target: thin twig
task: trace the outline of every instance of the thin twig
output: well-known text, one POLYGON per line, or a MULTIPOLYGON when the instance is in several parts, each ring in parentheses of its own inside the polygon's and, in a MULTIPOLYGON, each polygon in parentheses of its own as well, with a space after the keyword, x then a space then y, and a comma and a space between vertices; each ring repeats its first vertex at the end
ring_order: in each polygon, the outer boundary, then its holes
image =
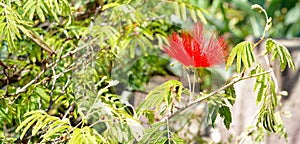
MULTIPOLYGON (((12 95, 17 95, 26 91, 27 88, 38 80, 41 76, 41 75, 45 73, 46 69, 50 68, 56 65, 60 60, 69 56, 71 56, 75 53, 84 48, 88 45, 87 44, 85 45, 84 45, 75 49, 74 50, 69 52, 65 54, 54 62, 53 62, 46 66, 46 68, 41 71, 36 78, 32 80, 24 86, 22 88, 18 88, 15 94, 12 95)), ((69 71, 75 68, 71 68, 65 71, 64 72, 64 73, 69 71)), ((61 74, 63 73, 59 74, 59 77, 61 74)))
POLYGON ((48 47, 48 44, 43 41, 39 36, 32 32, 33 31, 28 30, 27 32, 29 32, 24 34, 28 37, 29 37, 29 38, 43 49, 49 52, 50 52, 51 56, 53 54, 56 54, 56 52, 51 49, 49 45, 48 47))
POLYGON ((191 81, 189 74, 189 70, 187 69, 186 68, 188 82, 190 95, 189 98, 187 105, 188 104, 192 101, 193 95, 192 88, 191 84, 192 86, 191 81))
POLYGON ((72 68, 73 63, 71 66, 71 68, 66 69, 62 72, 57 75, 55 74, 54 67, 52 69, 54 74, 53 78, 54 77, 53 83, 50 93, 50 100, 49 105, 47 109, 44 111, 49 111, 54 103, 64 94, 65 94, 65 90, 69 85, 71 79, 70 75, 67 80, 67 81, 64 86, 61 93, 60 94, 54 101, 53 98, 53 93, 55 86, 56 80, 61 77, 61 76, 67 72, 76 68, 75 66, 73 67, 72 68))
MULTIPOLYGON (((277 77, 276 79, 275 72, 273 71, 271 73, 272 80, 273 78, 275 88, 275 92, 277 93, 279 89, 278 84, 277 77)), ((265 57, 266 64, 268 65, 269 69, 273 70, 273 67, 272 63, 270 61, 269 55, 265 55, 264 57, 265 57)))
POLYGON ((13 95, 17 95, 21 93, 26 91, 26 89, 34 83, 40 78, 43 73, 44 75, 45 69, 44 69, 37 75, 38 76, 34 78, 36 79, 31 80, 31 81, 21 88, 17 88, 16 93, 13 95))
POLYGON ((1 60, 0 58, 0 66, 1 66, 5 69, 9 68, 1 61, 1 60))
POLYGON ((100 120, 98 120, 90 125, 88 126, 91 127, 92 127, 101 122, 110 122, 114 121, 110 119, 106 120, 98 119, 100 120))
POLYGON ((192 106, 197 104, 208 98, 213 96, 221 91, 234 84, 242 80, 244 80, 256 77, 262 75, 272 72, 274 70, 270 69, 272 70, 268 70, 260 73, 255 74, 245 77, 243 77, 239 76, 238 79, 235 79, 218 89, 204 96, 197 99, 193 102, 184 107, 177 111, 173 113, 173 114, 166 118, 170 119, 176 115, 189 108, 192 107, 192 106))
POLYGON ((76 104, 77 103, 73 102, 64 115, 62 119, 65 119, 69 113, 75 109, 76 104))
POLYGON ((50 110, 52 106, 53 102, 53 92, 55 87, 56 81, 58 78, 55 72, 55 69, 54 68, 56 65, 53 67, 52 66, 53 78, 54 76, 51 89, 50 94, 50 99, 48 108, 45 110, 46 112, 50 110))
POLYGON ((61 93, 58 97, 57 96, 55 100, 53 100, 53 105, 64 93, 65 95, 65 91, 68 86, 69 86, 71 78, 71 76, 69 76, 66 83, 63 88, 61 93))
POLYGON ((196 69, 194 69, 193 74, 194 72, 193 77, 193 81, 192 92, 194 96, 195 93, 195 85, 197 80, 196 77, 196 69))
POLYGON ((167 119, 166 118, 167 130, 168 140, 168 144, 170 144, 171 141, 169 140, 171 139, 170 134, 169 124, 169 120, 167 119))

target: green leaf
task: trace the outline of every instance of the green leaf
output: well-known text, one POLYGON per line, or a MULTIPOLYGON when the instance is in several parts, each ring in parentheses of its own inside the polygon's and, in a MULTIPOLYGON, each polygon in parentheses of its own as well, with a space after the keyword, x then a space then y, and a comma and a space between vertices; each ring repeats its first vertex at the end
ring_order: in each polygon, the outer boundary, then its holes
POLYGON ((229 68, 233 63, 237 54, 237 49, 232 49, 232 50, 229 56, 228 57, 226 65, 226 70, 230 69, 229 68))
POLYGON ((232 86, 227 87, 225 90, 226 97, 232 106, 235 102, 236 96, 236 94, 235 90, 234 85, 230 85, 232 86))
POLYGON ((140 143, 148 143, 146 142, 152 139, 154 139, 156 138, 152 136, 156 134, 154 133, 161 133, 160 128, 166 125, 166 123, 164 122, 158 122, 156 123, 155 123, 148 128, 146 129, 144 133, 145 133, 143 137, 140 141, 140 143))
POLYGON ((209 102, 208 105, 208 111, 207 122, 212 124, 212 127, 215 127, 215 122, 218 115, 219 107, 216 105, 209 102))
POLYGON ((49 139, 54 135, 57 133, 62 133, 66 131, 66 130, 70 128, 70 126, 68 125, 60 125, 55 128, 47 131, 45 135, 43 135, 43 138, 47 140, 48 139, 49 139))
POLYGON ((226 106, 221 106, 223 107, 220 107, 219 111, 220 117, 224 118, 223 119, 223 122, 227 129, 228 130, 229 130, 231 122, 232 122, 232 118, 230 110, 230 108, 226 106))
POLYGON ((30 127, 32 127, 32 126, 36 121, 39 117, 41 115, 32 115, 29 117, 24 121, 17 127, 16 132, 17 132, 26 125, 26 126, 23 130, 20 136, 20 139, 23 139, 24 136, 30 127))
POLYGON ((82 144, 83 139, 82 138, 82 134, 80 129, 79 128, 75 128, 75 129, 72 134, 71 137, 71 138, 69 142, 71 144, 82 144))
POLYGON ((0 23, 0 34, 2 34, 5 27, 6 27, 6 23, 0 23))
POLYGON ((139 113, 143 113, 144 110, 148 110, 156 107, 156 110, 157 112, 164 108, 161 107, 161 105, 164 101, 166 105, 166 106, 170 106, 171 101, 168 99, 176 99, 176 97, 179 102, 181 98, 182 88, 183 88, 182 83, 176 80, 170 80, 166 82, 159 86, 158 86, 149 93, 144 101, 138 106, 137 111, 139 113))
POLYGON ((36 8, 36 6, 32 6, 29 11, 29 19, 32 20, 33 19, 36 8))
POLYGON ((236 61, 237 71, 239 74, 242 70, 242 64, 243 64, 245 69, 247 70, 248 69, 252 66, 253 62, 255 62, 255 58, 253 52, 253 48, 252 43, 248 42, 245 41, 238 44, 233 48, 228 58, 226 65, 226 69, 227 71, 232 64, 236 57, 236 61))
POLYGON ((23 7, 24 10, 23 17, 27 14, 36 3, 36 1, 34 0, 28 0, 24 6, 23 7))
POLYGON ((278 102, 277 96, 275 88, 275 84, 274 81, 270 81, 270 94, 272 106, 273 107, 275 108, 277 106, 278 102))
POLYGON ((36 115, 47 114, 45 111, 41 110, 37 110, 33 111, 30 111, 25 114, 24 113, 24 117, 32 115, 36 115))
POLYGON ((36 87, 35 90, 36 93, 41 96, 41 98, 47 102, 51 101, 50 100, 50 96, 45 92, 45 90, 39 87, 36 87))
POLYGON ((274 61, 279 57, 280 64, 281 70, 281 71, 285 70, 286 66, 287 66, 293 70, 295 70, 295 66, 291 56, 287 48, 281 44, 274 40, 269 38, 269 39, 266 40, 266 52, 263 54, 272 53, 272 57, 271 60, 274 61))
POLYGON ((196 13, 193 7, 191 5, 189 8, 191 17, 194 22, 197 23, 197 18, 196 13))
POLYGON ((48 14, 48 10, 46 6, 45 5, 45 1, 41 0, 39 2, 39 7, 47 14, 48 14))
POLYGON ((180 137, 176 135, 172 135, 171 142, 172 140, 174 144, 184 144, 184 140, 180 138, 180 137))
POLYGON ((147 49, 146 45, 144 45, 142 38, 143 36, 140 35, 136 40, 139 46, 143 52, 145 56, 149 55, 147 53, 147 49))
POLYGON ((203 23, 203 24, 207 24, 207 21, 205 17, 200 10, 196 10, 196 12, 198 16, 201 20, 203 23))
POLYGON ((145 110, 144 109, 143 114, 148 120, 149 124, 153 124, 155 119, 155 114, 153 110, 145 110))
POLYGON ((14 0, 14 1, 18 6, 22 6, 22 4, 20 0, 14 0))
POLYGON ((263 97, 265 97, 265 95, 267 91, 267 86, 263 81, 262 83, 261 81, 260 86, 257 96, 256 103, 257 104, 262 101, 263 97))
POLYGON ((37 122, 32 131, 32 135, 36 135, 38 131, 42 128, 44 120, 47 116, 45 115, 41 116, 37 121, 37 122))
POLYGON ((59 118, 50 116, 47 116, 46 120, 45 118, 42 124, 41 129, 48 128, 49 124, 52 122, 60 120, 59 118))
POLYGON ((258 123, 262 123, 262 124, 265 129, 266 130, 274 133, 276 132, 275 127, 277 125, 276 120, 274 116, 274 110, 271 110, 273 109, 267 107, 263 107, 260 112, 258 123))
MULTIPOLYGON (((144 34, 147 38, 151 40, 154 40, 154 38, 153 38, 153 33, 151 32, 151 30, 148 29, 143 29, 141 32, 142 34, 144 34)), ((151 44, 152 45, 152 44, 151 44)), ((151 47, 152 47, 152 46, 151 47)))
POLYGON ((144 36, 140 36, 140 38, 143 42, 145 46, 146 44, 148 47, 149 48, 153 48, 153 44, 144 36))
POLYGON ((109 4, 105 4, 102 9, 102 11, 103 11, 109 8, 115 7, 121 5, 118 3, 107 3, 109 4))
POLYGON ((16 132, 20 131, 20 130, 32 120, 38 117, 38 115, 33 115, 27 118, 17 127, 16 132))
POLYGON ((179 18, 181 18, 180 14, 180 10, 179 5, 177 2, 174 2, 173 4, 175 11, 176 16, 179 18))
POLYGON ((52 7, 59 13, 57 14, 60 14, 62 13, 61 6, 60 8, 59 4, 57 0, 52 0, 52 5, 54 2, 54 6, 56 7, 52 7))
POLYGON ((42 7, 37 7, 36 10, 37 13, 42 22, 45 22, 45 17, 41 8, 42 7))
MULTIPOLYGON (((254 87, 254 91, 256 91, 258 87, 259 88, 258 91, 257 95, 256 104, 257 104, 262 101, 262 99, 266 96, 268 89, 267 84, 268 84, 270 79, 270 75, 268 74, 262 74, 264 75, 260 75, 256 77, 256 81, 254 87)), ((259 64, 255 69, 256 72, 253 74, 257 73, 261 73, 265 71, 259 64)))
POLYGON ((185 3, 181 3, 180 6, 182 19, 184 21, 186 21, 186 8, 185 3))
POLYGON ((56 118, 52 120, 54 121, 50 124, 49 125, 49 131, 53 131, 52 130, 57 128, 58 127, 63 126, 61 125, 66 125, 69 123, 67 121, 63 121, 58 118, 59 117, 53 117, 56 118))

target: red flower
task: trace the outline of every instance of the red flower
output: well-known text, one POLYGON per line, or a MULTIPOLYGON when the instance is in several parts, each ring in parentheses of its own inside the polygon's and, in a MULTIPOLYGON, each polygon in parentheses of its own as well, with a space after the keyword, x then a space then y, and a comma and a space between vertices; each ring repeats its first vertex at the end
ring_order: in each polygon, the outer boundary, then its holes
POLYGON ((225 57, 227 56, 228 52, 227 46, 224 39, 222 37, 218 38, 214 35, 216 34, 211 34, 210 38, 209 39, 203 35, 203 29, 202 24, 198 24, 193 27, 193 30, 190 32, 183 32, 182 35, 182 39, 177 33, 173 32, 172 34, 169 38, 169 46, 165 46, 163 47, 164 51, 170 55, 172 57, 176 59, 186 66, 192 66, 197 68, 200 67, 210 67, 225 62, 225 57))

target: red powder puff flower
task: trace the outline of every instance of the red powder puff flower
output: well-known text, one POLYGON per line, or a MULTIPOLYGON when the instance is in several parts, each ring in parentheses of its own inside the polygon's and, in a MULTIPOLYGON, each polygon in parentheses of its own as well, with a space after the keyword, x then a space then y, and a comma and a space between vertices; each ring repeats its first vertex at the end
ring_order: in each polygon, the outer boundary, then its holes
POLYGON ((218 38, 213 34, 212 33, 209 39, 203 34, 203 29, 202 24, 198 24, 193 27, 193 30, 190 32, 183 32, 182 35, 182 39, 177 33, 173 32, 173 34, 168 38, 169 40, 169 46, 165 46, 163 47, 164 51, 170 55, 171 57, 176 59, 186 66, 192 66, 197 68, 200 67, 210 67, 225 62, 225 57, 227 56, 228 52, 227 46, 224 39, 222 37, 218 38))

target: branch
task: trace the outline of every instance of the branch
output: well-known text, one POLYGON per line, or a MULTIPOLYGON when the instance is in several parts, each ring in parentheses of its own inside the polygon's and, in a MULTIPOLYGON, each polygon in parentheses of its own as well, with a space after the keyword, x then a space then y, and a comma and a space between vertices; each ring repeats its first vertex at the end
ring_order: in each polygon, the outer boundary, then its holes
MULTIPOLYGON (((21 93, 26 91, 27 88, 38 80, 41 76, 47 69, 52 67, 56 65, 60 60, 69 56, 71 56, 80 50, 86 47, 89 44, 85 44, 87 45, 84 45, 75 49, 74 50, 69 52, 65 54, 54 62, 53 62, 46 66, 46 68, 41 71, 36 78, 31 81, 24 86, 25 87, 19 88, 18 88, 15 94, 12 95, 17 95, 21 93)), ((65 73, 75 68, 70 68, 66 70, 63 73, 65 73)), ((60 77, 62 73, 61 73, 59 75, 60 77)))
POLYGON ((50 52, 51 55, 56 53, 55 52, 55 51, 52 50, 48 45, 49 44, 47 44, 42 40, 41 40, 39 36, 32 32, 33 31, 28 30, 28 33, 25 33, 27 37, 28 37, 43 49, 49 52, 50 52))
POLYGON ((66 83, 63 87, 62 91, 53 101, 53 94, 55 82, 57 79, 58 78, 54 78, 54 80, 50 94, 50 100, 48 108, 45 110, 46 112, 50 110, 55 102, 63 95, 65 94, 66 89, 69 85, 71 78, 71 76, 69 76, 66 83))
POLYGON ((175 112, 171 115, 166 119, 170 119, 176 115, 189 108, 193 106, 194 105, 198 104, 203 101, 206 100, 206 99, 211 97, 223 90, 232 85, 242 80, 244 80, 256 77, 262 75, 267 74, 273 71, 271 68, 270 70, 269 70, 259 73, 247 76, 248 77, 242 77, 242 75, 237 76, 238 78, 239 79, 234 79, 230 82, 218 89, 204 96, 197 99, 193 102, 184 107, 179 110, 175 112))
POLYGON ((15 94, 13 95, 17 95, 23 92, 25 92, 25 91, 28 87, 34 83, 40 78, 43 73, 44 75, 45 69, 43 69, 38 75, 35 79, 32 80, 24 86, 25 87, 19 88, 17 89, 15 94))
POLYGON ((53 67, 52 66, 53 77, 54 77, 51 89, 50 94, 50 99, 48 108, 45 110, 46 112, 50 110, 53 104, 53 93, 55 86, 56 82, 59 77, 58 78, 55 72, 55 69, 54 68, 56 65, 53 67))
POLYGON ((0 58, 0 66, 1 66, 5 69, 9 68, 1 61, 1 60, 0 58))
MULTIPOLYGON (((271 72, 271 76, 274 82, 275 87, 275 91, 277 94, 279 89, 278 82, 278 81, 275 75, 275 72, 273 71, 271 72)), ((267 65, 269 68, 269 69, 273 70, 273 67, 272 63, 270 61, 269 54, 264 56, 265 57, 265 61, 267 65)))
POLYGON ((254 44, 253 48, 257 47, 264 39, 267 32, 271 27, 272 23, 272 19, 271 17, 269 18, 266 11, 261 6, 257 4, 255 4, 251 6, 251 9, 257 9, 261 12, 263 12, 265 17, 266 21, 264 29, 262 36, 261 36, 259 41, 254 44))

